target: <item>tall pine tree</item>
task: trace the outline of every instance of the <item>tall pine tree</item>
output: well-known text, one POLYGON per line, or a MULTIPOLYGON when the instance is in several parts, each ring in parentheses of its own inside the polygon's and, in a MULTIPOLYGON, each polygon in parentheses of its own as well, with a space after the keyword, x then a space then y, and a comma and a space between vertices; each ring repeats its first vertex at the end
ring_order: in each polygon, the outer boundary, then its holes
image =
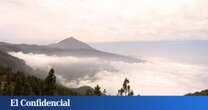
POLYGON ((101 89, 100 91, 101 88, 98 84, 94 89, 94 95, 99 96, 103 95, 102 94, 101 89))
POLYGON ((49 72, 49 73, 45 80, 44 81, 45 86, 44 89, 44 95, 51 96, 55 95, 56 85, 56 78, 54 69, 52 68, 49 72))
POLYGON ((134 94, 133 90, 131 90, 131 88, 129 84, 130 82, 126 77, 125 80, 124 80, 122 88, 118 90, 118 96, 133 96, 134 94))

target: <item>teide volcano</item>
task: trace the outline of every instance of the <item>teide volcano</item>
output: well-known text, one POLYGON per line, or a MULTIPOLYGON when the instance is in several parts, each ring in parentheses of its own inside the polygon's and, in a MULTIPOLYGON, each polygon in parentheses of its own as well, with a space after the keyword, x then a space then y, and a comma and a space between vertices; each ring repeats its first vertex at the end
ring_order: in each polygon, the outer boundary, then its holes
POLYGON ((66 50, 90 50, 94 49, 87 44, 78 40, 73 37, 69 37, 71 38, 67 38, 55 44, 53 44, 49 45, 49 47, 61 49, 66 50))
POLYGON ((48 45, 38 45, 20 44, 14 44, 4 43, 0 43, 1 47, 0 46, 0 51, 6 52, 10 52, 12 51, 16 52, 21 51, 24 53, 28 53, 43 54, 49 55, 64 56, 84 57, 95 57, 104 59, 109 60, 119 61, 132 62, 139 62, 143 60, 127 56, 117 55, 118 54, 109 53, 101 51, 95 49, 89 45, 83 42, 78 40, 73 37, 69 37, 71 38, 67 38, 57 43, 52 44, 48 45))

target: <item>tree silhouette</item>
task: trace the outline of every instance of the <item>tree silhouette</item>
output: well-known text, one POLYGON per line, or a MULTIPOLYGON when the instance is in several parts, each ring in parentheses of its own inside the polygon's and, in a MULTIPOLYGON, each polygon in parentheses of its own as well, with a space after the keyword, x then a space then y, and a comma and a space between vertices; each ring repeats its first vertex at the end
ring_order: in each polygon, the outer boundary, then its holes
POLYGON ((101 88, 98 84, 94 89, 94 95, 99 96, 103 95, 102 94, 101 89, 100 91, 101 88))
POLYGON ((133 90, 131 90, 131 88, 129 84, 130 82, 126 77, 123 83, 122 88, 118 90, 118 96, 133 96, 134 94, 133 90))
POLYGON ((16 82, 14 89, 14 94, 17 95, 23 95, 24 93, 24 87, 25 79, 25 75, 21 72, 17 72, 15 80, 16 82))
POLYGON ((55 95, 56 83, 56 77, 54 73, 55 73, 54 69, 52 68, 49 72, 49 73, 44 82, 45 82, 44 95, 55 95))
MULTIPOLYGON (((30 95, 40 96, 45 95, 59 95, 66 96, 64 95, 71 96, 84 95, 81 90, 76 90, 62 86, 63 85, 56 84, 56 78, 54 73, 55 73, 53 69, 51 69, 47 76, 44 80, 31 75, 28 74, 30 73, 25 73, 21 72, 11 71, 11 69, 0 67, 0 95, 11 96, 15 95, 16 96, 20 96, 25 95, 23 96, 30 95)), ((94 94, 94 90, 92 88, 88 88, 92 91, 91 92, 89 95, 93 95, 94 94)))

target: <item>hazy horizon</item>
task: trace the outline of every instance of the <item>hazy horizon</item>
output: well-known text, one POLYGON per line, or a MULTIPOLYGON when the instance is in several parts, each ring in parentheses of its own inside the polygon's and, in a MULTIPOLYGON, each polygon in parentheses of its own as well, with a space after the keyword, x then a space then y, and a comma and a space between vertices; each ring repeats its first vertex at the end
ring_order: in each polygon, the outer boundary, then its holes
POLYGON ((35 69, 41 69, 47 72, 52 66, 56 70, 57 80, 65 86, 70 87, 78 87, 88 85, 93 87, 98 84, 100 85, 108 91, 108 94, 116 94, 117 90, 122 84, 123 79, 126 77, 130 79, 132 87, 134 90, 135 94, 148 95, 183 95, 187 93, 194 92, 200 90, 206 89, 206 86, 208 83, 205 79, 208 77, 207 73, 208 57, 207 59, 208 52, 205 51, 208 47, 208 43, 205 41, 181 41, 183 42, 173 41, 168 42, 162 41, 164 42, 145 42, 139 43, 135 42, 121 43, 96 43, 91 46, 95 48, 102 51, 114 53, 122 55, 132 56, 147 61, 134 63, 119 61, 110 61, 105 59, 101 59, 96 57, 89 57, 61 56, 41 54, 30 53, 14 52, 10 53, 10 54, 23 60, 29 65, 35 69), (81 67, 83 69, 78 69, 81 67))
POLYGON ((70 38, 72 37, 85 43, 88 44, 93 47, 94 46, 98 46, 98 47, 102 45, 106 45, 111 44, 109 45, 116 44, 122 44, 124 45, 129 44, 133 43, 131 44, 140 43, 164 43, 179 42, 187 43, 190 42, 208 42, 208 38, 207 40, 190 40, 192 39, 188 40, 189 39, 185 40, 155 40, 139 41, 113 41, 105 42, 107 41, 99 42, 91 42, 83 41, 79 39, 77 39, 79 38, 75 36, 71 36, 69 37, 65 37, 65 38, 50 42, 46 43, 29 42, 21 41, 15 42, 4 40, 3 41, 0 37, 0 42, 8 43, 13 44, 21 44, 36 45, 47 45, 57 43, 65 39, 70 38))
POLYGON ((183 95, 187 93, 198 91, 203 89, 207 89, 207 84, 208 72, 207 68, 208 64, 208 12, 208 0, 0 0, 0 42, 5 42, 19 44, 31 44, 46 45, 48 46, 24 45, 9 45, 1 43, 0 51, 2 55, 0 57, 3 66, 9 62, 18 65, 24 69, 33 70, 24 64, 24 62, 34 69, 40 69, 46 71, 50 68, 55 68, 58 82, 68 87, 79 87, 85 85, 93 87, 98 84, 105 88, 111 94, 116 94, 117 90, 122 86, 122 82, 126 76, 129 78, 132 86, 136 94, 147 95, 183 95), (74 36, 77 39, 65 39, 74 36), (94 48, 89 47, 88 44, 94 48))
POLYGON ((0 0, 0 16, 1 14, 0 23, 0 41, 5 41, 15 43, 47 44, 56 42, 70 36, 75 36, 79 40, 90 43, 93 42, 109 42, 132 41, 149 41, 172 40, 208 40, 207 13, 208 7, 207 9, 208 2, 205 0, 131 0, 126 1, 122 0, 48 0, 0 0))

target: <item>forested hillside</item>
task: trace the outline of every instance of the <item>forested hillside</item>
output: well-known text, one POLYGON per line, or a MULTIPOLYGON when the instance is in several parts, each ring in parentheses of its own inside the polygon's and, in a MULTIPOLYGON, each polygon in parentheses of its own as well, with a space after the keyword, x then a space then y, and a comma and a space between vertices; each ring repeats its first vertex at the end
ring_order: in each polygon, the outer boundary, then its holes
POLYGON ((56 83, 56 78, 55 73, 53 69, 51 69, 48 75, 45 79, 41 79, 31 75, 26 74, 22 72, 13 72, 12 69, 8 68, 2 68, 1 66, 0 71, 0 95, 7 95, 11 96, 15 95, 29 95, 46 96, 51 95, 49 96, 60 95, 68 95, 72 96, 81 95, 86 95, 88 90, 93 92, 93 89, 90 87, 84 87, 86 88, 81 90, 83 91, 79 91, 80 89, 81 88, 76 88, 70 89, 56 83))
POLYGON ((12 56, 7 53, 0 50, 0 67, 3 68, 11 68, 11 71, 16 72, 19 70, 23 71, 25 73, 29 73, 27 72, 34 73, 34 70, 32 68, 25 64, 26 63, 22 60, 12 56))
POLYGON ((198 92, 190 93, 186 94, 186 96, 208 96, 208 89, 204 90, 198 92))
MULTIPOLYGON (((46 78, 42 79, 36 77, 28 74, 23 73, 25 72, 16 71, 18 72, 13 72, 11 68, 6 68, 0 67, 0 95, 13 96, 32 96, 30 95, 39 96, 106 96, 107 91, 105 90, 107 89, 102 88, 98 85, 93 88, 89 87, 90 86, 85 86, 78 88, 70 88, 64 87, 64 86, 57 83, 54 69, 51 69, 48 74, 46 78)), ((130 96, 134 95, 133 91, 129 84, 129 80, 126 78, 123 83, 122 88, 118 90, 118 96, 130 96)))

